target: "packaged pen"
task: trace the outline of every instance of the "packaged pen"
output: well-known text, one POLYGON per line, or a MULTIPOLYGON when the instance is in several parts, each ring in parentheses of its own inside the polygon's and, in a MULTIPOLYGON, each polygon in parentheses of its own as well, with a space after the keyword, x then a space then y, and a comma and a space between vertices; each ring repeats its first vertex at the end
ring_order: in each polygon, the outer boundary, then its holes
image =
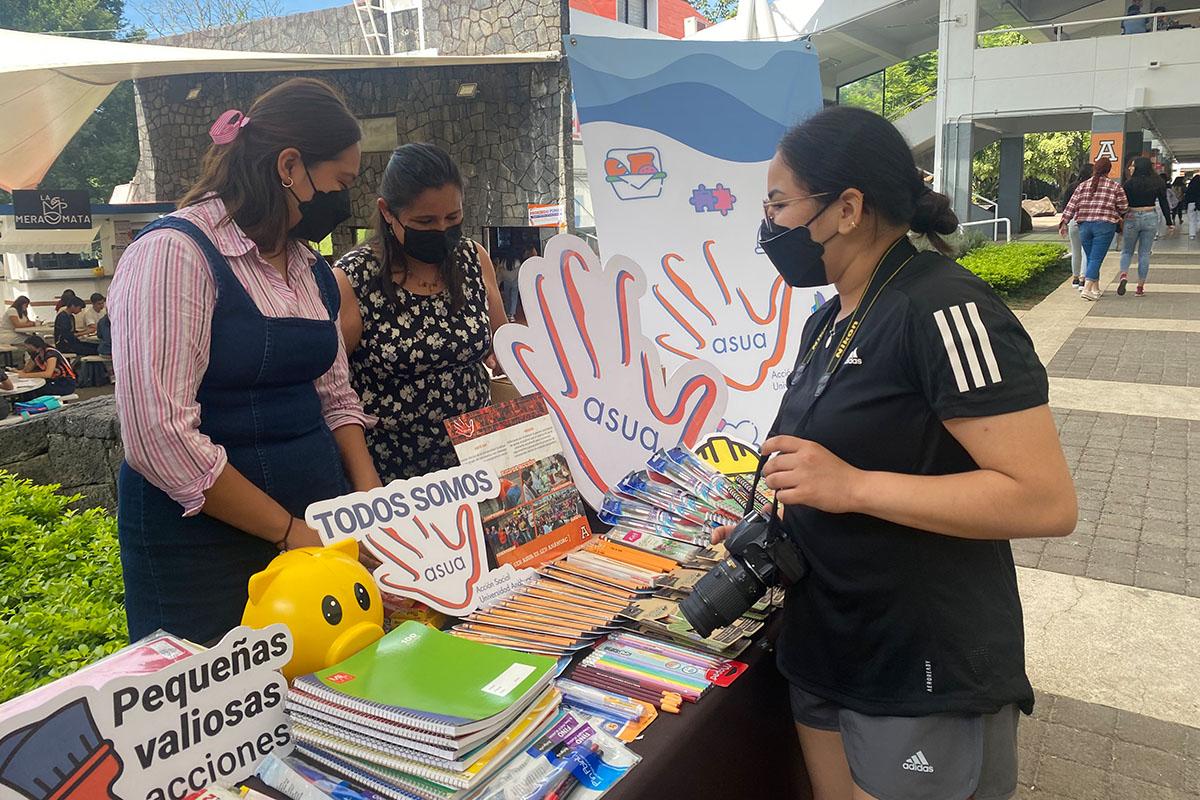
POLYGON ((685 448, 677 447, 668 451, 659 449, 646 463, 650 471, 667 479, 688 493, 697 496, 709 505, 720 508, 740 519, 742 512, 735 499, 732 482, 728 477, 714 470, 685 448))
POLYGON ((649 531, 657 535, 695 545, 707 545, 711 540, 711 529, 685 522, 677 517, 659 509, 654 509, 627 501, 616 500, 612 501, 606 500, 598 512, 598 517, 606 524, 635 526, 649 531))
POLYGON ((625 496, 648 503, 654 506, 701 524, 722 525, 741 518, 718 506, 710 504, 697 496, 690 494, 674 484, 652 481, 646 469, 631 473, 616 484, 616 491, 625 496))

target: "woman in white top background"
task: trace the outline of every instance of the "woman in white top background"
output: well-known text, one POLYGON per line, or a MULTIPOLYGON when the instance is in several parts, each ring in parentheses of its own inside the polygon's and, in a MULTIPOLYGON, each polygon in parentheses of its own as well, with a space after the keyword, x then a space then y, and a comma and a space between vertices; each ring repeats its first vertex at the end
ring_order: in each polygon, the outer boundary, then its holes
POLYGON ((36 321, 30 318, 29 313, 30 299, 23 295, 17 297, 9 307, 5 310, 3 319, 0 323, 0 344, 23 345, 30 331, 25 329, 33 328, 37 325, 36 321))

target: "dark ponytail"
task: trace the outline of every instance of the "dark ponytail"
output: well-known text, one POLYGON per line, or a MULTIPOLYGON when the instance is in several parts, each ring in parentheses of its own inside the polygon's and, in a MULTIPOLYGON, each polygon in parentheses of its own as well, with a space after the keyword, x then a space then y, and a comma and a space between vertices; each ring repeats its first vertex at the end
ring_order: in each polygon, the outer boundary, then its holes
POLYGON ((953 250, 942 237, 955 232, 959 223, 947 197, 930 189, 917 169, 910 148, 898 130, 883 117, 864 109, 848 106, 827 108, 788 131, 780 142, 779 152, 786 164, 812 194, 826 193, 835 197, 851 187, 862 192, 865 204, 887 222, 906 225, 914 232, 926 236, 934 247, 947 254, 953 250))
POLYGON ((1094 162, 1093 173, 1090 190, 1094 194, 1097 189, 1100 180, 1108 175, 1111 169, 1112 161, 1106 157, 1100 157, 1094 162))

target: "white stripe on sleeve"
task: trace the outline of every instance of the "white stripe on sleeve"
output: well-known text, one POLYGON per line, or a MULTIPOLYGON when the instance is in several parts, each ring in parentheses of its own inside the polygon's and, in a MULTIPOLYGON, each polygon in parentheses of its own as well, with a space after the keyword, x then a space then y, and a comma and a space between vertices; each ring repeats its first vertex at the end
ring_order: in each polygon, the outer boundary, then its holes
POLYGON ((949 309, 962 344, 970 371, 974 388, 981 388, 986 384, 975 349, 974 342, 968 329, 960 306, 955 305, 949 309))
POLYGON ((968 302, 966 306, 971 322, 979 341, 981 351, 988 369, 989 377, 993 383, 999 383, 1002 379, 996 358, 990 342, 990 338, 986 328, 982 322, 975 302, 968 302))
POLYGON ((959 392, 964 392, 969 390, 962 363, 944 311, 939 309, 933 315, 938 328, 941 334, 944 346, 954 374, 959 392))

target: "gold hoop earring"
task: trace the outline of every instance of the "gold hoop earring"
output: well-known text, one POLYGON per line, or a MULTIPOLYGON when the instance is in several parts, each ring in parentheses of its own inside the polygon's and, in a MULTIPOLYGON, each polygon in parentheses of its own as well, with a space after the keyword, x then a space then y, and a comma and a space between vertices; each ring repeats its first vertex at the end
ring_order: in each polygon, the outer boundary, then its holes
POLYGON ((290 189, 293 187, 294 183, 290 176, 286 180, 281 182, 281 185, 286 189, 290 189))

